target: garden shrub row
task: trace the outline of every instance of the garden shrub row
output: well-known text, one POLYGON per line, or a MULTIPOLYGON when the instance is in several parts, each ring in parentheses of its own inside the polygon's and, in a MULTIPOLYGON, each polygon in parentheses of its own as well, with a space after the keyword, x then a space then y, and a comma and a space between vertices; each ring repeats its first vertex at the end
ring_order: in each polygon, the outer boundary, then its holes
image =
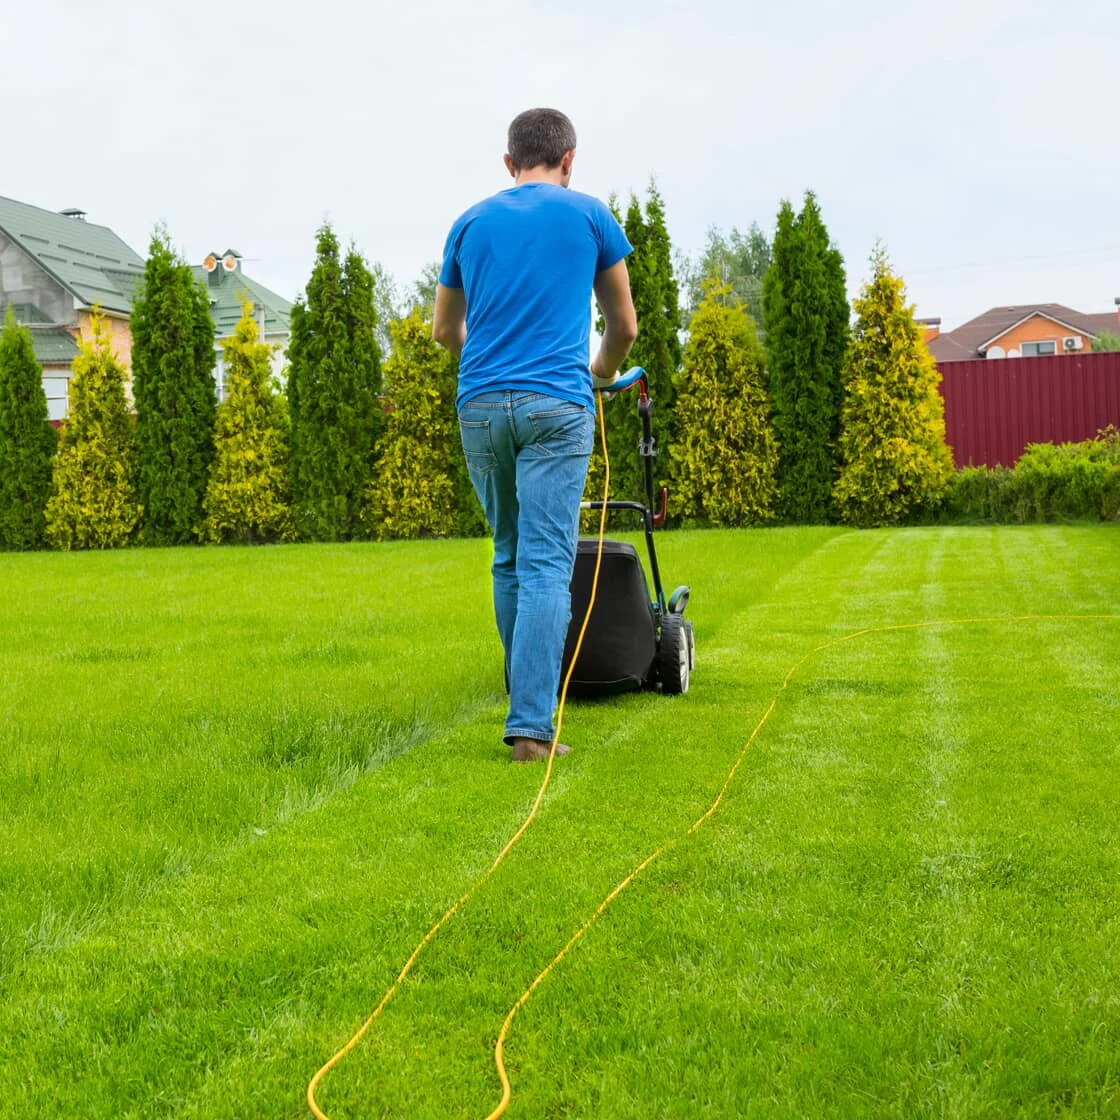
POLYGON ((1056 444, 1045 443, 1031 444, 1013 468, 966 467, 957 473, 946 496, 943 516, 950 521, 973 520, 997 523, 1018 523, 1075 520, 1120 521, 1120 430, 1110 425, 1090 441, 1056 444))

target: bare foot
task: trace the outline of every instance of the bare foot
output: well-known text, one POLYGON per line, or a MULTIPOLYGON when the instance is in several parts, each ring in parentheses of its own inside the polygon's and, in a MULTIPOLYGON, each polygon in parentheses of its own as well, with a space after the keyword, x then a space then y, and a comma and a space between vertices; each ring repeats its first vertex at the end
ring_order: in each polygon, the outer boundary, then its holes
MULTIPOLYGON (((552 745, 548 742, 540 740, 524 738, 518 738, 513 741, 511 756, 512 760, 517 762, 546 760, 549 756, 552 745)), ((563 743, 557 743, 555 751, 557 756, 565 755, 570 752, 570 747, 563 743)))

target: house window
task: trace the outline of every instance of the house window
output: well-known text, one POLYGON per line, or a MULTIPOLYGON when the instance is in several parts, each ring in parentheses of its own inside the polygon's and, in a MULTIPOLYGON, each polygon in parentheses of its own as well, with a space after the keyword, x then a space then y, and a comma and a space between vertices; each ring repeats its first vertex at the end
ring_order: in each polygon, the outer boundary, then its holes
POLYGON ((1057 351, 1057 345, 1055 340, 1045 340, 1047 341, 1024 342, 1021 347, 1021 352, 1023 357, 1035 356, 1054 355, 1057 351))
POLYGON ((56 375, 44 375, 42 382, 48 405, 48 418, 52 421, 60 421, 65 419, 68 407, 68 395, 69 377, 56 375))

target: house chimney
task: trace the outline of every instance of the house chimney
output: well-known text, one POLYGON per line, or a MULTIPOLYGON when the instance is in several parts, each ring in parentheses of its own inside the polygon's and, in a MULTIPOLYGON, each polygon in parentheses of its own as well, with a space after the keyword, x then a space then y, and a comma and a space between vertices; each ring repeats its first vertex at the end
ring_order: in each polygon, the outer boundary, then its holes
POLYGON ((87 212, 79 208, 68 208, 60 211, 60 215, 79 221, 85 221, 87 212))
POLYGON ((211 252, 203 259, 202 266, 207 274, 208 287, 220 287, 221 283, 221 277, 218 257, 216 253, 211 252))

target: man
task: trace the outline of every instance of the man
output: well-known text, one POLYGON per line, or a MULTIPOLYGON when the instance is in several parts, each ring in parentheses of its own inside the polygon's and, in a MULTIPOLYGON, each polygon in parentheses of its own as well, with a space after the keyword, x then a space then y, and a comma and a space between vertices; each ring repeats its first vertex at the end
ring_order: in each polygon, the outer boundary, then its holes
POLYGON ((577 142, 567 116, 548 108, 521 113, 510 125, 505 165, 516 185, 473 206, 455 222, 447 238, 435 301, 433 338, 460 358, 457 402, 462 442, 472 482, 494 537, 493 588, 495 616, 504 651, 511 700, 504 733, 515 762, 548 758, 554 733, 553 717, 570 611, 570 584, 578 533, 579 509, 595 432, 593 386, 610 384, 638 334, 625 259, 632 247, 606 205, 594 198, 568 189, 577 142), (589 362, 592 291, 603 311, 605 329, 596 358, 589 362))

